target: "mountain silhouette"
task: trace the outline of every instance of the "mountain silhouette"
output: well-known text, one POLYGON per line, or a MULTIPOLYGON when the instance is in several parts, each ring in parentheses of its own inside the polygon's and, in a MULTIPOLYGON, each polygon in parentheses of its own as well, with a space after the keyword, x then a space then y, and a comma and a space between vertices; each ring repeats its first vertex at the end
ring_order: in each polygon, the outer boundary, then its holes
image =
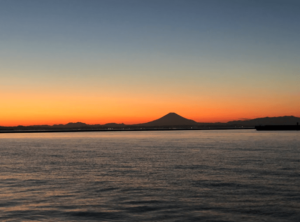
MULTIPOLYGON (((254 128, 256 126, 295 126, 299 125, 300 121, 300 117, 290 116, 272 117, 268 117, 252 119, 245 119, 234 121, 230 121, 226 123, 217 122, 205 123, 206 122, 199 123, 193 120, 185 118, 175 113, 172 112, 160 118, 153 121, 141 124, 127 125, 123 123, 119 124, 115 123, 109 123, 102 125, 98 124, 92 125, 80 122, 71 122, 66 124, 44 125, 37 125, 23 126, 21 125, 8 127, 4 126, 0 126, 0 133, 11 132, 43 132, 47 131, 51 132, 84 131, 88 131, 117 130, 139 130, 152 129, 156 130, 160 129, 191 129, 191 127, 194 129, 222 129, 241 128, 239 129, 254 128)), ((291 127, 287 128, 290 129, 291 127)))
POLYGON ((298 121, 300 124, 300 118, 292 116, 283 116, 281 117, 269 117, 259 118, 247 120, 233 121, 227 122, 228 125, 241 125, 247 126, 266 125, 296 125, 298 121))
POLYGON ((188 119, 185 118, 175 113, 172 113, 172 112, 158 119, 147 123, 141 124, 139 125, 148 126, 185 126, 189 125, 189 126, 193 125, 197 125, 198 123, 192 120, 188 119))

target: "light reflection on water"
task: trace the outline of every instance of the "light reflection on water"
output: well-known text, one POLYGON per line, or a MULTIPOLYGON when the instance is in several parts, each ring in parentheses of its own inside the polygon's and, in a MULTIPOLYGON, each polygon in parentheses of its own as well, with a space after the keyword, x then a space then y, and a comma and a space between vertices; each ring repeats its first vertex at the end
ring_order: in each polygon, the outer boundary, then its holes
POLYGON ((1 157, 0 168, 0 219, 6 221, 135 221, 300 221, 300 141, 299 132, 257 132, 253 130, 226 130, 218 131, 107 132, 57 133, 23 134, 0 134, 0 153, 1 157))

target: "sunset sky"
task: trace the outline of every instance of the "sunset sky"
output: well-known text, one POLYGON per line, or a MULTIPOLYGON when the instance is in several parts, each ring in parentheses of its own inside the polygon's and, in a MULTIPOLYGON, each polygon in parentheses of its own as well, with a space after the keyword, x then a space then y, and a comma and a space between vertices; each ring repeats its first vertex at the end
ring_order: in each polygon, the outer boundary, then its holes
POLYGON ((300 0, 294 0, 0 0, 0 126, 68 123, 81 121, 90 124, 102 124, 112 122, 129 124, 147 122, 158 118, 170 112, 175 112, 184 117, 200 122, 228 121, 249 118, 292 115, 300 117, 300 0))

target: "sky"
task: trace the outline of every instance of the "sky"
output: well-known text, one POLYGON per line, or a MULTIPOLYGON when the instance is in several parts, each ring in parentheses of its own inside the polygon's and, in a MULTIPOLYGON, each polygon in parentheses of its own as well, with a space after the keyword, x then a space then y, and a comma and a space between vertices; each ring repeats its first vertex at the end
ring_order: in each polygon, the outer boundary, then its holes
POLYGON ((94 0, 0 0, 0 125, 4 126, 66 123, 79 121, 91 124, 103 124, 112 122, 130 124, 152 121, 170 112, 174 112, 187 118, 200 122, 226 122, 231 120, 248 119, 269 116, 300 116, 300 0, 94 0))

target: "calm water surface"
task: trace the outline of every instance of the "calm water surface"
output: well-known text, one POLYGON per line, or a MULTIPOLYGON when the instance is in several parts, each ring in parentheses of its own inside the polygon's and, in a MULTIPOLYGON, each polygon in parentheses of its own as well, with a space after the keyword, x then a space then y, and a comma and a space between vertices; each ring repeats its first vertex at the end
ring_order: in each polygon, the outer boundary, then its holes
POLYGON ((77 133, 8 134, 0 134, 0 221, 240 221, 289 221, 300 222, 300 132, 257 132, 253 130, 218 131, 107 132, 77 133))

